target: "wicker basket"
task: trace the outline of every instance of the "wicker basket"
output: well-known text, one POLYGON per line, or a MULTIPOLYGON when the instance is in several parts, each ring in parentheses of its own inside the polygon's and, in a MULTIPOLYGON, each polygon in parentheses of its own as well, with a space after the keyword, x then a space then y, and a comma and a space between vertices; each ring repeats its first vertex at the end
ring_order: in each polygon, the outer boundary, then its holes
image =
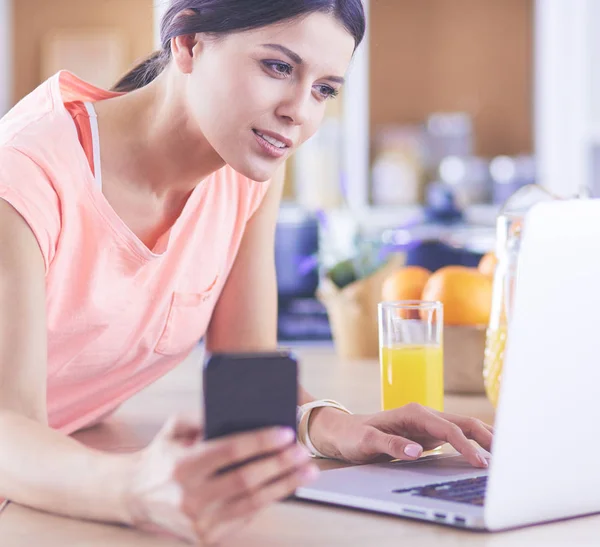
POLYGON ((342 359, 349 360, 377 359, 379 355, 378 336, 378 304, 381 299, 381 293, 384 280, 392 272, 399 268, 403 263, 403 257, 393 256, 388 263, 370 276, 352 283, 340 290, 329 278, 322 279, 317 293, 318 298, 324 305, 327 311, 332 331, 336 352, 342 359))

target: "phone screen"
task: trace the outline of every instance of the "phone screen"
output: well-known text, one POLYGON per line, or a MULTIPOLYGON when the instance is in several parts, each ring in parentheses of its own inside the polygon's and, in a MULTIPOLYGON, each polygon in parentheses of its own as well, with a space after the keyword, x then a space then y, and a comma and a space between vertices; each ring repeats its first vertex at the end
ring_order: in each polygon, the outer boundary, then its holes
POLYGON ((272 353, 212 354, 207 360, 203 371, 205 434, 207 439, 274 426, 283 426, 296 430, 296 414, 298 391, 298 368, 296 359, 288 351, 280 351, 272 353))

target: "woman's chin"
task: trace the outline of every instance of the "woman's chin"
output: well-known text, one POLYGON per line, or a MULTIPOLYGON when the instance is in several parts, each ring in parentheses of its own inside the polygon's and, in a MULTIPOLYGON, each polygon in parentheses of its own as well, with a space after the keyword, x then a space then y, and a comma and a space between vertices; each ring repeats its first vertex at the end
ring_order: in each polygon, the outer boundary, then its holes
POLYGON ((228 162, 229 165, 239 173, 248 178, 257 182, 267 182, 274 176, 278 168, 282 165, 283 161, 271 162, 256 161, 250 160, 251 161, 233 162, 228 162))

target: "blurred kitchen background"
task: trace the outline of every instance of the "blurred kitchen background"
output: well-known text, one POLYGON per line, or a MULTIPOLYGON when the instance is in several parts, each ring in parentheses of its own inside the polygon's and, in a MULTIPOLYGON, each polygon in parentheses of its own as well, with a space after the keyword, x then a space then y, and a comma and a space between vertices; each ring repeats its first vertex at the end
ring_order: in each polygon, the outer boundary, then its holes
MULTIPOLYGON (((329 102, 327 116, 318 133, 289 161, 286 187, 277 232, 276 258, 280 299, 280 339, 285 340, 329 340, 331 336, 326 311, 315 295, 323 272, 335 271, 341 287, 352 281, 360 267, 375 268, 387 250, 404 251, 408 264, 418 264, 434 270, 448 264, 476 265, 483 254, 494 249, 494 222, 504 200, 524 184, 538 183, 561 197, 600 192, 600 0, 366 0, 369 22, 367 39, 354 58, 347 85, 338 100, 329 102)), ((0 0, 0 115, 55 71, 64 68, 95 84, 108 87, 129 67, 158 47, 158 22, 168 3, 155 0, 0 0)))

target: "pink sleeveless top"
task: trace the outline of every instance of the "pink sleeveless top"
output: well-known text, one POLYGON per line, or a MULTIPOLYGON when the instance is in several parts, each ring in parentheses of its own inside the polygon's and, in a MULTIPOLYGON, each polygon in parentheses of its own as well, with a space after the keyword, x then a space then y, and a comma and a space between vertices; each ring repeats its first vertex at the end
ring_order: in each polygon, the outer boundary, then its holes
POLYGON ((45 264, 47 299, 48 359, 47 382, 49 425, 67 434, 92 423, 115 410, 124 401, 172 369, 185 358, 204 335, 214 307, 236 257, 246 225, 267 191, 268 184, 252 181, 226 166, 199 183, 192 193, 179 218, 151 251, 142 243, 113 210, 95 182, 86 123, 75 123, 72 114, 80 109, 70 104, 79 101, 97 101, 117 95, 95 87, 62 70, 38 87, 0 120, 0 197, 12 205, 28 223, 39 244, 45 264))

